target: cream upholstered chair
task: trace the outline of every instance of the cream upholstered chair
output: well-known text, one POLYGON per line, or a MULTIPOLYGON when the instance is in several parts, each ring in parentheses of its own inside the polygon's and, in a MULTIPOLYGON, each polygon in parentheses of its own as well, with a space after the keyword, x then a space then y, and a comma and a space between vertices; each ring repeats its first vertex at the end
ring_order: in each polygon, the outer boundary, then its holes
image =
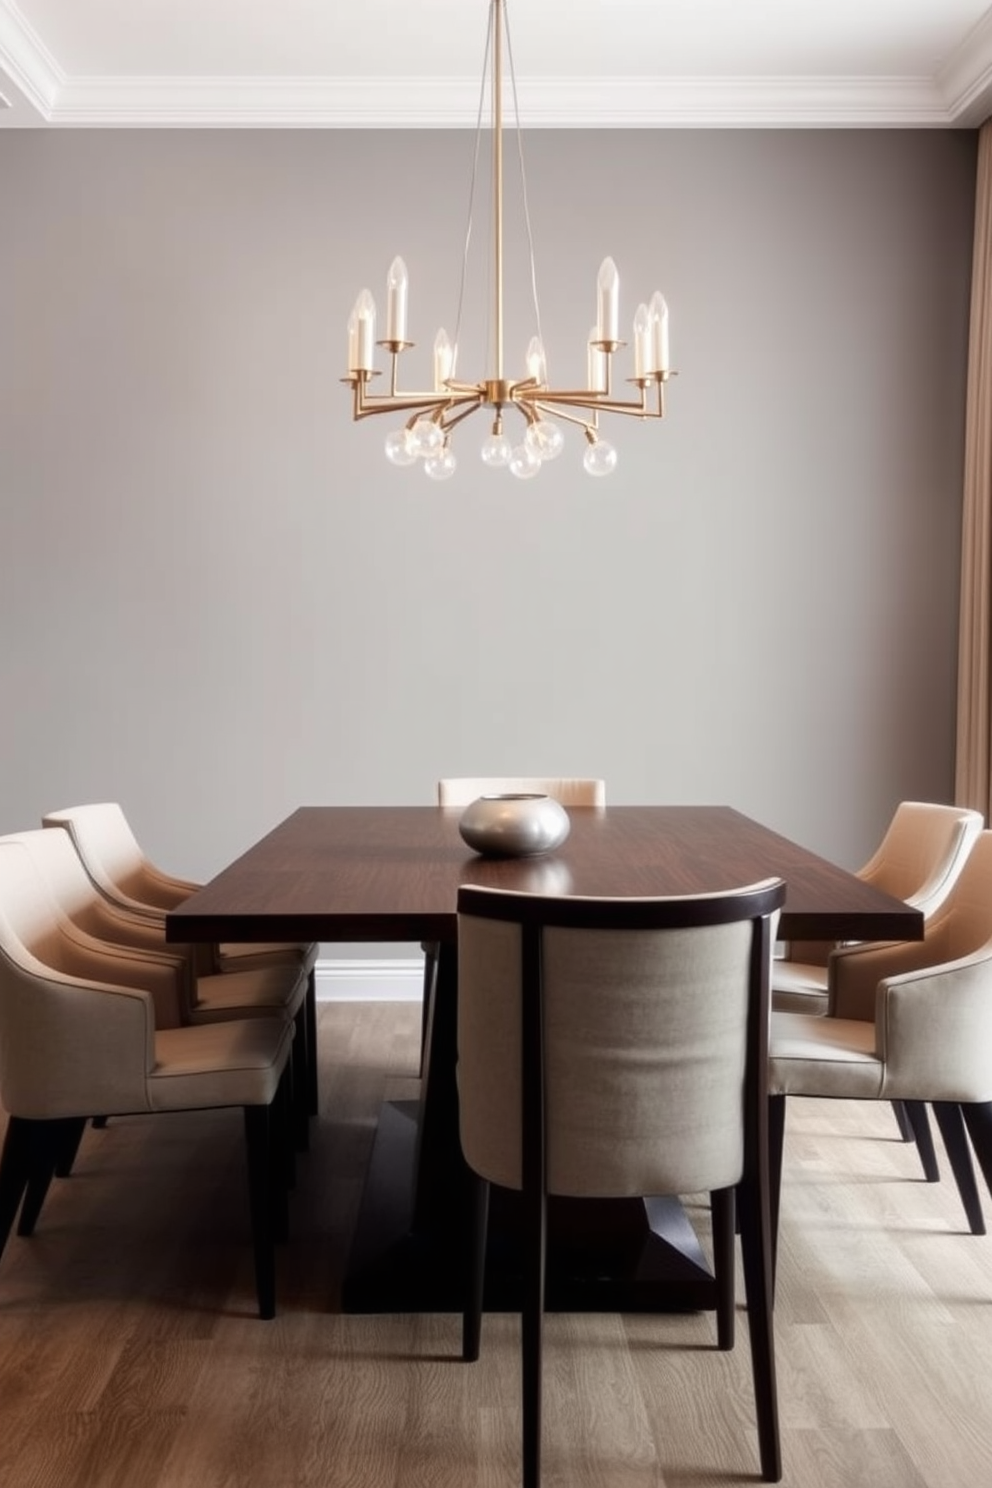
POLYGON ((53 912, 48 891, 23 843, 0 840, 0 1097, 9 1117, 0 1165, 0 1253, 20 1210, 18 1234, 32 1234, 53 1175, 91 1116, 243 1107, 248 1161, 249 1191, 259 1312, 262 1317, 275 1316, 274 1240, 285 1227, 285 1157, 284 1077, 293 1035, 292 1025, 277 1019, 249 1019, 197 1027, 183 1026, 181 976, 166 959, 103 944, 67 928, 64 919, 53 912))
MULTIPOLYGON (((606 804, 606 788, 604 779, 592 777, 448 777, 437 780, 437 806, 450 808, 467 806, 483 795, 514 793, 546 794, 564 806, 601 807, 606 804)), ((438 947, 436 943, 425 942, 421 945, 425 956, 424 974, 421 1055, 422 1068, 437 964, 438 947)))
MULTIPOLYGON (((118 802, 87 803, 50 812, 43 817, 43 826, 63 828, 69 835, 89 877, 104 898, 117 907, 150 920, 164 929, 165 916, 202 885, 164 872, 144 854, 118 802)), ((239 973, 269 965, 301 965, 305 974, 305 1030, 297 1034, 305 1046, 298 1062, 305 1071, 310 1113, 316 1113, 318 1103, 315 965, 319 949, 315 942, 220 945, 209 949, 206 961, 197 958, 199 972, 239 973)), ((242 996, 248 993, 246 983, 238 987, 201 983, 201 993, 208 993, 217 1016, 242 1016, 242 996)), ((259 999, 264 1003, 269 995, 259 991, 259 999)), ((208 1016, 207 1006, 200 1007, 201 1015, 208 1016)), ((247 996, 249 1005, 256 999, 247 996)))
POLYGON ((973 1233, 985 1233, 965 1132, 967 1128, 988 1184, 992 1182, 992 831, 981 832, 942 909, 927 925, 924 941, 848 947, 834 952, 830 961, 829 1011, 825 1016, 776 1011, 772 1017, 769 1084, 773 1157, 773 1206, 777 1213, 787 1096, 791 1095, 933 1103, 973 1233))
POLYGON ((732 1343, 734 1200, 738 1198, 762 1474, 768 1482, 781 1478, 772 1327, 766 1083, 770 960, 784 884, 775 879, 731 893, 672 899, 555 898, 462 886, 458 902, 458 1080, 461 1142, 474 1182, 468 1292, 463 1325, 463 1356, 474 1360, 479 1354, 489 1183, 521 1190, 523 1257, 522 1335, 524 1488, 536 1488, 540 1481, 542 1336, 546 1202, 548 1195, 607 1198, 710 1192, 714 1218, 714 1268, 722 1342, 732 1343))
MULTIPOLYGON (((898 805, 878 849, 856 875, 886 892, 920 909, 927 920, 937 912, 950 892, 984 823, 980 813, 963 807, 904 800, 898 805)), ((796 942, 791 945, 788 957, 775 960, 772 977, 772 1002, 774 1010, 810 1013, 827 1012, 827 960, 834 943, 796 942)))
POLYGON ((63 933, 88 943, 92 940, 130 949, 149 959, 164 959, 178 970, 182 992, 181 1013, 183 1023, 197 1024, 248 1017, 276 1017, 294 1022, 295 1032, 291 1060, 296 1142, 305 1147, 307 1139, 308 1102, 306 1000, 309 979, 301 962, 294 958, 255 965, 248 962, 247 969, 223 974, 199 974, 192 949, 165 942, 163 920, 127 909, 104 898, 87 873, 67 831, 38 829, 1 837, 0 841, 20 842, 46 888, 55 913, 60 917, 63 933))

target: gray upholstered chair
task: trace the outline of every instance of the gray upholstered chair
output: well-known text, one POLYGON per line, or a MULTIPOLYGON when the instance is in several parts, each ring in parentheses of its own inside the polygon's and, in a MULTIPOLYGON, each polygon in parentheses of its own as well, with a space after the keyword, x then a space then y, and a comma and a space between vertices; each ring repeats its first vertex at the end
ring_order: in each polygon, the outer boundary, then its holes
POLYGON ((458 1079, 461 1143, 474 1179, 468 1288, 463 1325, 463 1355, 471 1361, 479 1354, 489 1184, 521 1190, 524 1282, 522 1286, 523 1485, 536 1488, 540 1481, 542 1340, 546 1206, 548 1195, 606 1198, 711 1193, 719 1339, 732 1343, 734 1206, 739 1204, 761 1466, 767 1482, 781 1478, 772 1321, 766 1079, 770 960, 784 884, 774 880, 729 893, 685 898, 613 900, 558 898, 463 887, 458 900, 458 1079))
MULTIPOLYGON (((904 800, 898 805, 884 836, 871 858, 858 872, 859 878, 920 909, 928 920, 939 910, 954 884, 983 825, 982 814, 964 807, 904 800)), ((834 943, 793 942, 786 957, 774 960, 772 979, 772 1002, 774 1010, 808 1013, 827 1012, 827 962, 834 943)))
POLYGON ((985 1233, 965 1130, 970 1136, 987 1182, 992 1182, 992 831, 981 832, 942 909, 927 924, 924 941, 847 947, 834 952, 830 957, 829 1006, 826 1016, 777 1011, 772 1016, 769 1083, 773 1158, 773 1208, 778 1213, 786 1100, 789 1095, 931 1103, 936 1113, 972 1232, 985 1233))
POLYGON ((30 858, 49 895, 55 913, 61 918, 63 934, 86 942, 95 941, 129 949, 148 959, 164 959, 179 968, 182 993, 182 1021, 193 1025, 249 1017, 275 1017, 294 1022, 295 1034, 291 1059, 295 1135, 299 1146, 306 1147, 309 1109, 308 1090, 306 1001, 309 978, 301 961, 294 957, 246 965, 244 969, 222 974, 198 972, 194 949, 165 942, 163 918, 140 913, 104 898, 90 878, 68 832, 38 828, 0 838, 20 843, 30 858))
POLYGON ((17 1218, 19 1235, 32 1234, 54 1173, 77 1144, 87 1119, 93 1116, 243 1107, 259 1315, 275 1316, 274 1238, 285 1228, 286 1139, 285 1076, 293 1035, 291 1022, 254 1018, 199 1027, 183 1026, 181 969, 164 958, 101 943, 70 927, 53 909, 48 890, 22 842, 0 840, 0 1099, 9 1116, 0 1165, 0 1253, 17 1218))
MULTIPOLYGON (((66 830, 91 880, 106 900, 118 908, 151 921, 164 932, 165 915, 189 897, 201 884, 165 873, 145 855, 118 802, 82 804, 46 813, 43 825, 66 830)), ((196 948, 199 973, 240 973, 271 965, 301 965, 306 976, 304 1027, 298 1034, 297 1061, 305 1071, 309 1112, 316 1113, 318 1102, 315 966, 319 948, 315 942, 225 945, 196 948)), ((243 982, 241 987, 201 984, 201 1016, 211 1016, 206 1005, 207 992, 217 1016, 241 1016, 239 999, 246 995, 249 1005, 255 1000, 243 982)), ((269 994, 258 993, 264 1003, 269 994)))

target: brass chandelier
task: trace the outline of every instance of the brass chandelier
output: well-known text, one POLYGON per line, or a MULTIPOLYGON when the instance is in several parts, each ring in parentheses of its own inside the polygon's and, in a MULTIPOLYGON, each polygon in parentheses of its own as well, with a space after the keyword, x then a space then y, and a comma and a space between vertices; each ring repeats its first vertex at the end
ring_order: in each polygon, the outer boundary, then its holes
MULTIPOLYGON (((453 475, 458 462, 450 441, 455 427, 478 409, 490 409, 490 432, 481 445, 481 462, 491 468, 506 468, 520 480, 536 476, 543 462, 557 457, 565 444, 560 421, 580 426, 585 435, 584 469, 591 475, 607 475, 617 467, 617 449, 600 435, 599 422, 602 412, 657 419, 664 417, 664 384, 676 373, 670 368, 667 305, 660 291, 638 306, 633 323, 634 376, 627 380, 635 391, 625 399, 613 394, 613 358, 627 343, 618 339, 619 275, 611 257, 601 263, 597 281, 597 318, 587 342, 587 386, 576 390, 550 387, 537 303, 533 247, 524 195, 536 329, 526 351, 526 376, 516 379, 505 376, 503 352, 503 54, 505 38, 521 166, 523 162, 506 0, 489 0, 489 18, 476 139, 477 161, 488 74, 491 113, 493 209, 490 375, 468 383, 456 375, 462 296, 453 340, 441 328, 433 346, 433 390, 403 392, 398 386, 399 356, 415 344, 407 339, 408 275, 402 258, 394 259, 387 277, 386 335, 376 340, 376 304, 368 288, 359 293, 348 322, 348 373, 344 380, 351 385, 354 420, 384 413, 408 413, 406 422, 386 436, 385 453, 392 465, 405 466, 422 461, 428 477, 441 481, 453 475), (376 394, 371 391, 377 345, 389 358, 389 391, 376 394), (504 431, 504 413, 515 410, 524 420, 522 439, 515 444, 504 431)), ((471 198, 462 272, 463 294, 472 224, 471 198)))

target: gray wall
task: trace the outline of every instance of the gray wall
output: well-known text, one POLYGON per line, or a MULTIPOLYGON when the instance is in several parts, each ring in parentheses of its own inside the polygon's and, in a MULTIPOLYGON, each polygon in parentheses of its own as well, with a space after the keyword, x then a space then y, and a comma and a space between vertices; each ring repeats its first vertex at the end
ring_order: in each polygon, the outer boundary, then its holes
MULTIPOLYGON (((461 468, 447 486, 385 465, 381 444, 393 418, 351 424, 344 372, 346 315, 363 283, 383 302, 387 264, 401 251, 411 273, 410 383, 423 386, 436 325, 453 332, 473 141, 459 132, 7 132, 0 135, 0 696, 0 829, 33 826, 45 809, 87 800, 120 799, 149 852, 171 870, 208 876, 299 803, 428 802, 440 773, 599 773, 615 802, 728 802, 851 867, 865 857, 900 797, 949 799, 952 785, 963 395, 973 202, 974 136, 947 132, 531 132, 525 149, 544 332, 555 382, 580 380, 600 258, 612 252, 621 272, 622 324, 656 286, 669 298, 676 379, 665 424, 610 423, 622 464, 605 483, 584 476, 576 430, 560 460, 527 485, 480 467, 481 414, 456 437, 461 468)), ((508 264, 507 371, 523 371, 525 292, 508 264)), ((461 372, 483 371, 464 335, 461 372)), ((508 187, 508 238, 517 241, 516 196, 508 187)), ((481 292, 481 256, 469 288, 481 292)))

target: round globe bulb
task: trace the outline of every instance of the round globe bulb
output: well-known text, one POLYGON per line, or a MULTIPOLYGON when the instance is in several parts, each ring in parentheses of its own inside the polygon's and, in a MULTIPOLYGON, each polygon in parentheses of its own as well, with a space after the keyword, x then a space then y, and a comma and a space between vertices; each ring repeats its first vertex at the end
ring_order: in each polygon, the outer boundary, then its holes
POLYGON ((426 459, 424 468, 428 477, 436 481, 443 481, 449 479, 454 473, 457 466, 457 460, 450 448, 444 447, 438 453, 430 456, 426 459))
POLYGON ((521 480, 531 479, 539 473, 541 466, 541 459, 526 444, 522 444, 513 450, 508 467, 512 475, 521 480))
POLYGON ((502 468, 509 464, 512 454, 512 447, 508 438, 501 434, 490 434, 485 440, 481 448, 481 457, 483 464, 490 468, 502 468))
POLYGON ((586 448, 583 460, 584 468, 588 474, 595 476, 603 476, 611 474, 617 466, 617 452, 614 446, 605 441, 598 441, 586 448))
POLYGON ((410 432, 405 427, 388 433, 385 442, 385 452, 387 460, 395 466, 402 467, 414 464, 417 459, 417 452, 410 432))
POLYGON ((411 441, 416 455, 426 459, 439 454, 443 448, 444 436, 438 425, 429 419, 420 418, 415 423, 411 432, 411 441))
POLYGON ((558 425, 549 420, 541 420, 528 426, 525 436, 525 445, 543 461, 555 459, 562 451, 564 444, 564 437, 558 425))

